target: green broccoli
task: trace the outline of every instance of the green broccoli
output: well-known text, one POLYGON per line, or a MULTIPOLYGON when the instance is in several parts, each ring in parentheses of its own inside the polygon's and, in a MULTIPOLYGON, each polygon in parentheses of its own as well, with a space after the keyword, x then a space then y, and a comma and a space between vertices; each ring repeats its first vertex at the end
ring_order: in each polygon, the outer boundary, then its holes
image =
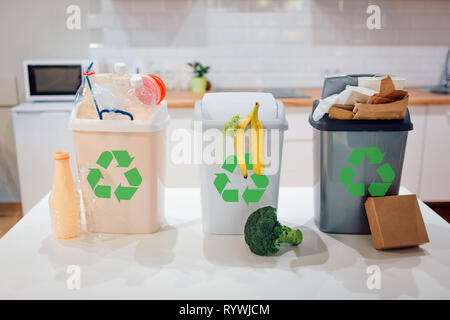
POLYGON ((228 135, 229 136, 234 137, 236 133, 238 124, 240 119, 240 115, 238 114, 237 114, 233 116, 231 120, 226 123, 224 128, 223 131, 224 135, 228 135))
POLYGON ((279 249, 276 247, 281 243, 290 243, 294 245, 301 244, 303 236, 300 230, 294 230, 286 226, 281 225, 277 220, 276 209, 270 206, 261 208, 251 214, 247 220, 245 227, 245 240, 252 252, 258 255, 266 255, 270 253, 276 253, 279 249))

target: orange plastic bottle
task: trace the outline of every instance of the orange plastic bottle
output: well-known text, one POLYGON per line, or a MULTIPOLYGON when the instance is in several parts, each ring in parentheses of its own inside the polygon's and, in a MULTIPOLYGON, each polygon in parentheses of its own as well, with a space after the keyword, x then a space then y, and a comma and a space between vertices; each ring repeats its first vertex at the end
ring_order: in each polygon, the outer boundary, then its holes
POLYGON ((69 160, 70 158, 68 151, 59 151, 54 153, 54 182, 49 201, 50 211, 52 222, 52 229, 54 237, 60 239, 65 239, 77 237, 79 235, 81 227, 80 212, 80 197, 78 192, 75 187, 74 181, 71 173, 69 160))

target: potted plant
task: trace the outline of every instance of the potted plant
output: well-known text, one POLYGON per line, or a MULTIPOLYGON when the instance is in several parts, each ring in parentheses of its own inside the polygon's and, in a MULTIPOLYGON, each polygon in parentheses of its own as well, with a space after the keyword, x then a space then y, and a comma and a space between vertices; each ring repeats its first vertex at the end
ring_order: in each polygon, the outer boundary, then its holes
POLYGON ((195 61, 192 63, 188 63, 189 66, 193 68, 193 72, 195 76, 191 79, 192 92, 195 93, 203 93, 206 91, 207 87, 207 79, 203 76, 209 72, 210 66, 204 66, 199 62, 195 61))

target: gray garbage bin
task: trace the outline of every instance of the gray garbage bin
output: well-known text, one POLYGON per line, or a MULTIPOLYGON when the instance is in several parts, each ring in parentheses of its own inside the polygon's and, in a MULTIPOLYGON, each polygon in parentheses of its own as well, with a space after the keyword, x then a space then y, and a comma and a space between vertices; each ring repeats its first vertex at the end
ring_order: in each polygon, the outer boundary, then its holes
MULTIPOLYGON (((370 231, 364 207, 365 200, 370 196, 397 195, 399 190, 403 163, 408 132, 414 128, 410 120, 409 110, 403 120, 332 120, 326 115, 318 121, 314 121, 311 114, 309 121, 313 129, 314 151, 314 187, 315 221, 321 231, 332 233, 368 234, 370 231)), ((364 75, 352 75, 329 78, 325 79, 322 98, 342 91, 346 85, 357 85, 357 78, 364 75)), ((313 104, 313 112, 320 101, 316 100, 313 104)))

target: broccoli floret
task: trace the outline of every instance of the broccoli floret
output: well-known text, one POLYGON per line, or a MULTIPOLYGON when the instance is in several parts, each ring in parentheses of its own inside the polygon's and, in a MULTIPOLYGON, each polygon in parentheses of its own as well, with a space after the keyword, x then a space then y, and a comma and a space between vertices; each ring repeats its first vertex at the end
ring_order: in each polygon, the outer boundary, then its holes
POLYGON ((238 114, 237 114, 233 116, 231 120, 226 123, 224 128, 223 131, 224 135, 228 135, 229 136, 234 137, 236 133, 238 124, 240 119, 240 115, 238 114))
POLYGON ((245 240, 252 252, 258 255, 262 255, 272 254, 278 252, 277 246, 282 243, 290 243, 293 245, 301 244, 303 236, 300 230, 294 230, 286 226, 281 225, 277 220, 276 209, 270 206, 265 207, 261 208, 251 214, 247 220, 245 227, 245 240))

